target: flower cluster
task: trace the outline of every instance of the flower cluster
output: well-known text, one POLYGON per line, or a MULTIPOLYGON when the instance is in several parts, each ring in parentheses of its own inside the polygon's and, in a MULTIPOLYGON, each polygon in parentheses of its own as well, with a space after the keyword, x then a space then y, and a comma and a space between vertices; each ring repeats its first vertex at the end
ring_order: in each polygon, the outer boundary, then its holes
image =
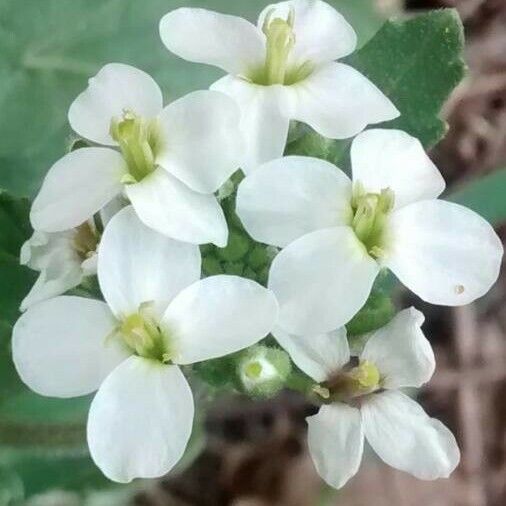
POLYGON ((164 107, 161 90, 151 77, 139 69, 116 63, 105 65, 72 104, 68 114, 69 124, 86 143, 52 165, 30 210, 34 235, 23 247, 20 261, 41 273, 24 302, 13 333, 13 360, 22 380, 35 391, 45 396, 70 397, 97 392, 90 407, 87 435, 91 456, 107 477, 118 482, 164 475, 181 459, 191 435, 195 409, 191 386, 202 363, 227 356, 231 361, 234 387, 253 396, 272 395, 301 377, 302 391, 320 410, 308 419, 308 446, 318 472, 326 482, 338 489, 359 470, 365 439, 385 462, 424 480, 448 476, 459 462, 459 451, 452 433, 440 422, 431 418, 401 388, 421 386, 430 379, 436 366, 432 349, 421 329, 424 317, 416 308, 403 309, 385 325, 362 337, 362 349, 350 348, 345 327, 367 302, 377 275, 386 268, 425 302, 452 306, 466 304, 485 294, 497 279, 503 254, 502 244, 490 225, 473 211, 438 198, 446 184, 419 141, 401 130, 365 127, 397 118, 399 110, 371 81, 350 66, 336 61, 356 50, 356 32, 337 11, 321 0, 290 0, 266 7, 256 26, 243 19, 199 9, 181 8, 167 14, 160 22, 161 39, 170 51, 187 60, 216 66, 228 73, 207 90, 194 92, 164 107), (283 156, 291 122, 306 123, 321 136, 332 139, 351 138, 352 177, 318 157, 283 156), (226 252, 234 260, 233 248, 241 250, 243 237, 228 230, 232 223, 249 235, 244 241, 255 241, 249 263, 269 270, 265 287, 252 268, 249 275, 226 274, 202 275, 210 251, 226 252), (100 293, 85 288, 96 274, 100 293), (246 177, 231 176, 241 169, 246 177))

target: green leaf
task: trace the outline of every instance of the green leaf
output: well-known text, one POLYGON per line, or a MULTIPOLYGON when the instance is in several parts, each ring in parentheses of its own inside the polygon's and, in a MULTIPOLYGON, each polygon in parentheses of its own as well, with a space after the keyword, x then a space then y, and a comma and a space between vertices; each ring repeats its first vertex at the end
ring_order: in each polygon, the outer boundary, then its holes
POLYGON ((29 202, 25 199, 14 199, 4 191, 0 189, 0 280, 0 320, 13 325, 19 313, 19 306, 22 300, 29 290, 36 278, 36 273, 25 267, 20 265, 18 259, 21 246, 31 236, 31 229, 29 221, 29 202))
POLYGON ((5 322, 14 323, 18 316, 20 303, 26 295, 37 277, 37 273, 23 266, 19 265, 19 260, 4 253, 0 252, 0 320, 5 322))
MULTIPOLYGON (((34 195, 45 173, 70 145, 73 138, 66 117, 68 108, 72 101, 86 86, 88 80, 107 62, 122 62, 137 66, 153 75, 164 91, 166 102, 190 91, 206 88, 223 74, 220 70, 203 65, 187 63, 168 52, 159 38, 158 23, 164 14, 180 6, 201 7, 245 17, 253 21, 268 2, 264 0, 153 0, 146 2, 135 0, 22 0, 1 0, 0 7, 0 106, 2 113, 0 128, 0 163, 3 168, 0 174, 0 185, 17 195, 34 195)), ((360 44, 369 39, 384 21, 375 9, 373 0, 330 0, 357 30, 360 44)))
POLYGON ((18 257, 22 245, 30 236, 32 232, 29 217, 30 202, 26 199, 16 199, 12 197, 6 192, 0 189, 0 251, 8 254, 14 257, 18 257))
POLYGON ((493 225, 496 226, 500 225, 506 221, 506 168, 500 169, 484 177, 469 182, 449 195, 448 199, 472 209, 483 217, 493 225))
POLYGON ((431 147, 441 139, 447 130, 447 126, 439 117, 441 108, 451 92, 463 78, 466 68, 462 57, 464 44, 463 27, 457 12, 451 9, 446 9, 425 13, 404 21, 388 21, 382 28, 363 48, 346 59, 346 62, 364 74, 384 92, 393 102, 402 114, 399 118, 385 125, 389 128, 402 129, 421 140, 425 147, 431 147))

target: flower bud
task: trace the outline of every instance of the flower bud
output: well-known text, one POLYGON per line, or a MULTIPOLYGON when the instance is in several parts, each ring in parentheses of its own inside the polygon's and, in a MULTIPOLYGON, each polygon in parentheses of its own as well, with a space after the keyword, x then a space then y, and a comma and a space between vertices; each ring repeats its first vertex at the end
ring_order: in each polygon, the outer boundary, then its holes
POLYGON ((273 396, 283 388, 291 371, 291 362, 289 356, 284 350, 277 348, 272 348, 261 345, 256 345, 246 351, 239 361, 237 367, 237 371, 240 383, 244 391, 254 396, 269 397, 273 396))

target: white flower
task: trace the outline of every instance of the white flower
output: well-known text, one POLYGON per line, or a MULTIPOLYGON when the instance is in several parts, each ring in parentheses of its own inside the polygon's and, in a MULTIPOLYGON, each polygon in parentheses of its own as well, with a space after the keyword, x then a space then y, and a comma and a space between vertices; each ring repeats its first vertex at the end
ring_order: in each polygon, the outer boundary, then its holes
POLYGON ((268 286, 275 292, 280 304, 280 325, 288 331, 299 334, 326 332, 346 324, 366 302, 377 274, 383 267, 391 270, 402 283, 427 302, 451 306, 467 304, 486 293, 498 277, 503 251, 501 242, 490 225, 475 213, 459 205, 437 199, 445 187, 443 178, 416 139, 401 131, 376 129, 363 132, 354 139, 351 150, 353 182, 341 171, 328 162, 312 158, 288 157, 267 163, 244 179, 238 189, 237 212, 247 230, 255 240, 284 248, 272 263, 268 286))
POLYGON ((20 255, 20 263, 40 272, 39 276, 32 288, 21 304, 20 311, 24 311, 29 307, 34 304, 61 294, 81 284, 84 278, 96 274, 96 250, 99 238, 98 233, 93 223, 86 222, 75 229, 62 232, 50 233, 35 231, 30 239, 23 244, 20 255))
POLYGON ((169 239, 142 224, 131 207, 127 207, 112 218, 103 235, 98 254, 98 279, 106 302, 84 298, 63 296, 36 304, 23 314, 14 327, 12 346, 14 363, 23 381, 36 392, 47 396, 70 397, 88 394, 98 389, 90 409, 87 434, 91 456, 107 477, 119 482, 128 482, 137 477, 156 477, 167 473, 182 456, 192 428, 194 408, 192 394, 179 366, 222 356, 252 345, 269 333, 277 318, 277 303, 271 292, 252 281, 233 276, 213 276, 200 281, 201 258, 198 246, 169 239))
POLYGON ((196 91, 163 108, 161 91, 153 79, 141 70, 122 64, 107 64, 89 81, 89 86, 72 104, 69 111, 69 123, 77 133, 93 142, 106 146, 82 148, 68 154, 54 164, 47 175, 32 208, 31 221, 34 229, 47 232, 59 232, 78 226, 97 212, 116 196, 124 192, 131 202, 141 220, 150 227, 172 238, 196 244, 212 242, 219 246, 226 246, 228 231, 223 213, 213 194, 239 166, 240 136, 237 129, 240 113, 233 100, 221 93, 209 91, 196 91))
POLYGON ((413 308, 402 311, 386 326, 372 334, 359 358, 359 364, 351 369, 341 369, 349 361, 350 355, 345 328, 326 334, 307 336, 291 335, 279 329, 274 331, 274 335, 290 354, 297 366, 316 381, 323 384, 315 389, 328 399, 317 414, 308 418, 308 442, 311 455, 319 474, 331 487, 340 488, 359 470, 365 438, 378 456, 388 464, 422 479, 431 480, 449 476, 459 462, 460 453, 453 435, 442 423, 428 416, 420 405, 396 389, 404 387, 419 387, 431 379, 435 366, 434 354, 431 347, 420 328, 424 320, 423 315, 413 308))
POLYGON ((160 22, 161 39, 170 51, 187 60, 217 66, 229 74, 212 85, 212 89, 224 92, 236 100, 242 111, 241 127, 247 144, 242 166, 247 173, 266 161, 282 156, 286 144, 290 119, 308 124, 323 136, 335 139, 352 137, 364 129, 366 125, 394 119, 400 114, 389 99, 369 80, 348 65, 334 61, 353 52, 356 47, 356 34, 340 13, 325 2, 318 0, 292 0, 267 6, 260 15, 257 27, 242 18, 217 13, 202 9, 182 8, 169 12, 160 22))

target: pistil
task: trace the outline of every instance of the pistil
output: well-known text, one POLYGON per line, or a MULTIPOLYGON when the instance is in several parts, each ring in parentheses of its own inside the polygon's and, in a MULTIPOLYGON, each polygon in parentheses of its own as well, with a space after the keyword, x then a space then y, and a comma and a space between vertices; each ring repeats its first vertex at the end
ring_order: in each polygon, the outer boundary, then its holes
POLYGON ((269 12, 266 17, 262 29, 267 38, 266 47, 266 58, 264 71, 266 84, 270 85, 279 84, 284 84, 288 69, 288 60, 290 52, 295 44, 295 35, 293 30, 294 20, 294 12, 291 10, 286 20, 279 18, 272 19, 273 11, 269 12))
POLYGON ((121 119, 114 118, 111 122, 110 133, 113 139, 117 142, 128 167, 130 177, 125 179, 124 183, 134 183, 140 181, 155 170, 155 160, 158 141, 157 128, 156 121, 143 119, 130 111, 125 111, 121 119))
POLYGON ((130 315, 124 319, 119 329, 121 336, 128 347, 141 357, 153 359, 165 363, 170 362, 172 356, 169 344, 170 341, 166 333, 160 328, 151 303, 144 303, 139 307, 139 311, 130 315))
POLYGON ((384 255, 385 237, 388 217, 394 206, 395 196, 392 190, 388 188, 382 189, 380 193, 366 193, 363 187, 360 183, 356 183, 353 194, 352 203, 353 216, 351 225, 354 230, 357 237, 365 247, 370 255, 375 258, 379 258, 384 255))

